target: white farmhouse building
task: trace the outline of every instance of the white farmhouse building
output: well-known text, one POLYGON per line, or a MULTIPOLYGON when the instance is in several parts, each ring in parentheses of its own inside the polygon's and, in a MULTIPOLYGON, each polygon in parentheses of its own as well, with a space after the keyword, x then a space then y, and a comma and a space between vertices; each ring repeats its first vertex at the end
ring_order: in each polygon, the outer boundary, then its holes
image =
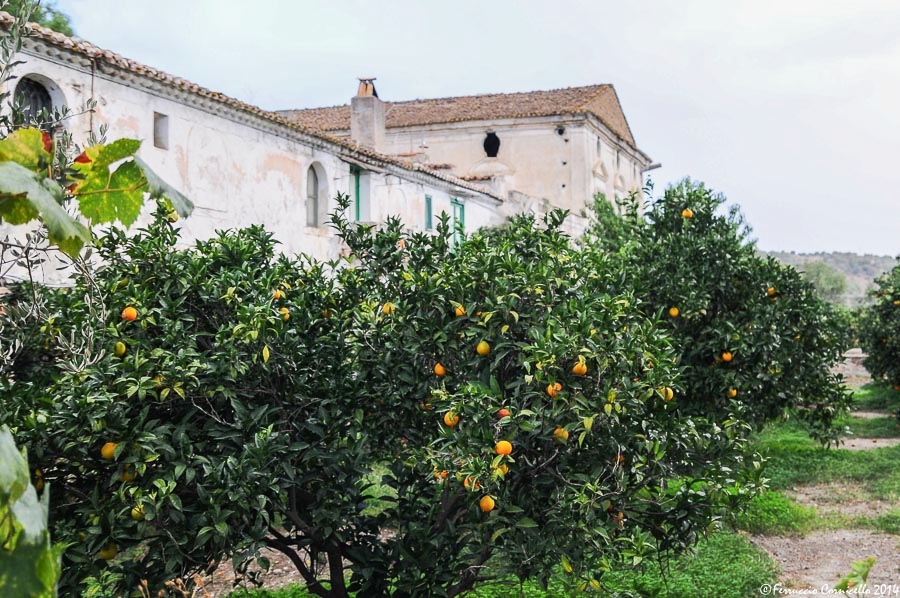
MULTIPOLYGON (((323 109, 269 112, 37 25, 25 42, 7 89, 33 109, 66 105, 74 108, 94 99, 96 108, 61 123, 81 144, 102 125, 108 125, 108 139, 135 138, 143 141, 139 154, 164 180, 194 201, 195 213, 181 223, 184 242, 211 237, 216 230, 260 224, 273 233, 286 253, 304 252, 319 258, 336 257, 341 247, 326 221, 339 192, 352 197, 351 218, 378 223, 395 214, 412 230, 429 230, 443 211, 466 230, 498 224, 514 212, 564 207, 577 214, 596 191, 612 196, 639 188, 650 159, 636 147, 613 88, 607 85, 542 92, 389 103, 379 100, 372 79, 364 79, 350 105, 323 109)), ((0 23, 8 24, 12 17, 0 12, 0 23)), ((576 233, 581 226, 576 217, 570 225, 576 233)))
POLYGON ((470 96, 399 102, 380 102, 370 80, 363 79, 357 96, 350 105, 280 112, 294 121, 371 149, 448 172, 465 180, 482 183, 509 203, 513 211, 557 207, 568 209, 577 215, 597 192, 612 198, 642 188, 642 173, 652 165, 649 157, 638 149, 613 86, 601 85, 535 92, 470 96))

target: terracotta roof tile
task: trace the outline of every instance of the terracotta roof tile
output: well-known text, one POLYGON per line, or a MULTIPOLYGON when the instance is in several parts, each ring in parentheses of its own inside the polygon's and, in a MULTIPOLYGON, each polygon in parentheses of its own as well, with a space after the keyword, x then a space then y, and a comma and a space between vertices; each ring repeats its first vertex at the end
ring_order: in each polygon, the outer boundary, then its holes
MULTIPOLYGON (((546 91, 480 95, 399 102, 385 102, 386 128, 392 128, 443 123, 566 115, 570 114, 591 113, 633 148, 638 149, 612 84, 603 84, 546 91)), ((332 107, 282 111, 280 113, 306 126, 326 131, 347 131, 350 127, 350 105, 332 107)))

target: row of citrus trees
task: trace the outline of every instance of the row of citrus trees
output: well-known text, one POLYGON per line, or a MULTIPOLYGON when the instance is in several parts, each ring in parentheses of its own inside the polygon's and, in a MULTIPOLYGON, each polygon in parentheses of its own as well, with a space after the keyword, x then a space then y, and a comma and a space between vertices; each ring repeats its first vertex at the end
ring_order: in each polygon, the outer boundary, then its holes
POLYGON ((828 368, 843 350, 842 323, 794 271, 757 256, 736 213, 718 214, 723 199, 687 182, 638 213, 635 206, 620 217, 598 202, 596 225, 580 240, 569 239, 560 229, 564 215, 522 216, 456 244, 445 219, 435 235, 408 234, 395 219, 376 229, 333 218, 350 256, 335 264, 279 255, 273 238, 260 228, 233 231, 181 251, 169 208, 161 204, 150 226, 131 237, 114 227, 93 242, 104 263, 65 289, 18 287, 4 297, 3 344, 14 347, 0 375, 0 420, 29 451, 34 486, 49 496, 53 539, 65 545, 61 592, 74 596, 88 588, 116 596, 210 569, 228 557, 243 571, 266 546, 287 554, 316 595, 453 596, 498 577, 547 579, 559 567, 575 587, 600 591, 604 573, 688 548, 716 522, 745 503, 760 487, 759 459, 747 450, 747 432, 788 411, 803 419, 825 441, 835 438, 834 419, 849 400, 828 368))
POLYGON ((864 365, 873 377, 893 386, 894 391, 900 392, 900 261, 898 265, 878 278, 870 295, 873 300, 872 304, 864 309, 859 320, 859 328, 860 342, 867 355, 864 365))

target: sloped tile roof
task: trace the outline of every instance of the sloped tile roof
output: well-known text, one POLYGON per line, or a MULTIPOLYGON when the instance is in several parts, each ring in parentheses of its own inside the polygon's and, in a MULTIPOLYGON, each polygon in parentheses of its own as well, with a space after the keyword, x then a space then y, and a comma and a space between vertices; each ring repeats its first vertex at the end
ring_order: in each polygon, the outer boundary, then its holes
MULTIPOLYGON (((634 139, 613 86, 608 84, 543 91, 480 95, 397 102, 385 102, 386 128, 394 128, 443 123, 566 115, 570 114, 591 113, 630 146, 637 150, 634 139)), ((280 113, 306 126, 325 131, 345 131, 350 129, 350 105, 332 107, 281 111, 280 113)))
MULTIPOLYGON (((419 172, 443 181, 503 201, 493 191, 445 172, 436 171, 425 166, 402 160, 376 152, 330 134, 322 129, 308 126, 279 113, 265 110, 203 87, 185 79, 171 75, 120 55, 100 48, 86 41, 59 33, 35 23, 28 23, 28 35, 56 47, 64 49, 98 63, 104 63, 122 71, 142 76, 159 83, 226 107, 261 118, 274 124, 335 145, 337 155, 371 160, 377 163, 388 164, 413 172, 419 172)), ((0 30, 6 30, 14 21, 14 16, 0 10, 0 30)))

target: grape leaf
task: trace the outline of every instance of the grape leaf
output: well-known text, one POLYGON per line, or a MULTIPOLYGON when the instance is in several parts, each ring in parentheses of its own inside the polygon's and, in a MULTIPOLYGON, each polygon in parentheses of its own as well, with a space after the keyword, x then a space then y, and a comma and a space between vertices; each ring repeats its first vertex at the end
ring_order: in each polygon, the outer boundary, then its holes
POLYGON ((62 201, 62 189, 54 181, 46 179, 15 162, 0 162, 0 218, 14 224, 22 224, 39 217, 47 229, 50 242, 56 244, 65 253, 71 257, 76 256, 82 247, 90 238, 87 228, 76 220, 65 211, 58 201, 62 201))
POLYGON ((95 164, 85 179, 75 190, 80 212, 93 223, 107 223, 119 220, 125 227, 129 226, 137 219, 144 202, 144 194, 147 182, 140 167, 132 160, 121 163, 111 175, 106 167, 99 167, 95 164))
POLYGON ((193 210, 194 204, 185 196, 165 181, 151 169, 147 163, 139 157, 135 155, 134 159, 143 172, 148 184, 150 196, 153 198, 165 197, 171 202, 173 207, 178 214, 183 217, 189 216, 193 210))
POLYGON ((45 171, 51 157, 43 146, 42 131, 36 128, 25 128, 16 130, 0 141, 0 161, 13 161, 32 171, 45 171))

